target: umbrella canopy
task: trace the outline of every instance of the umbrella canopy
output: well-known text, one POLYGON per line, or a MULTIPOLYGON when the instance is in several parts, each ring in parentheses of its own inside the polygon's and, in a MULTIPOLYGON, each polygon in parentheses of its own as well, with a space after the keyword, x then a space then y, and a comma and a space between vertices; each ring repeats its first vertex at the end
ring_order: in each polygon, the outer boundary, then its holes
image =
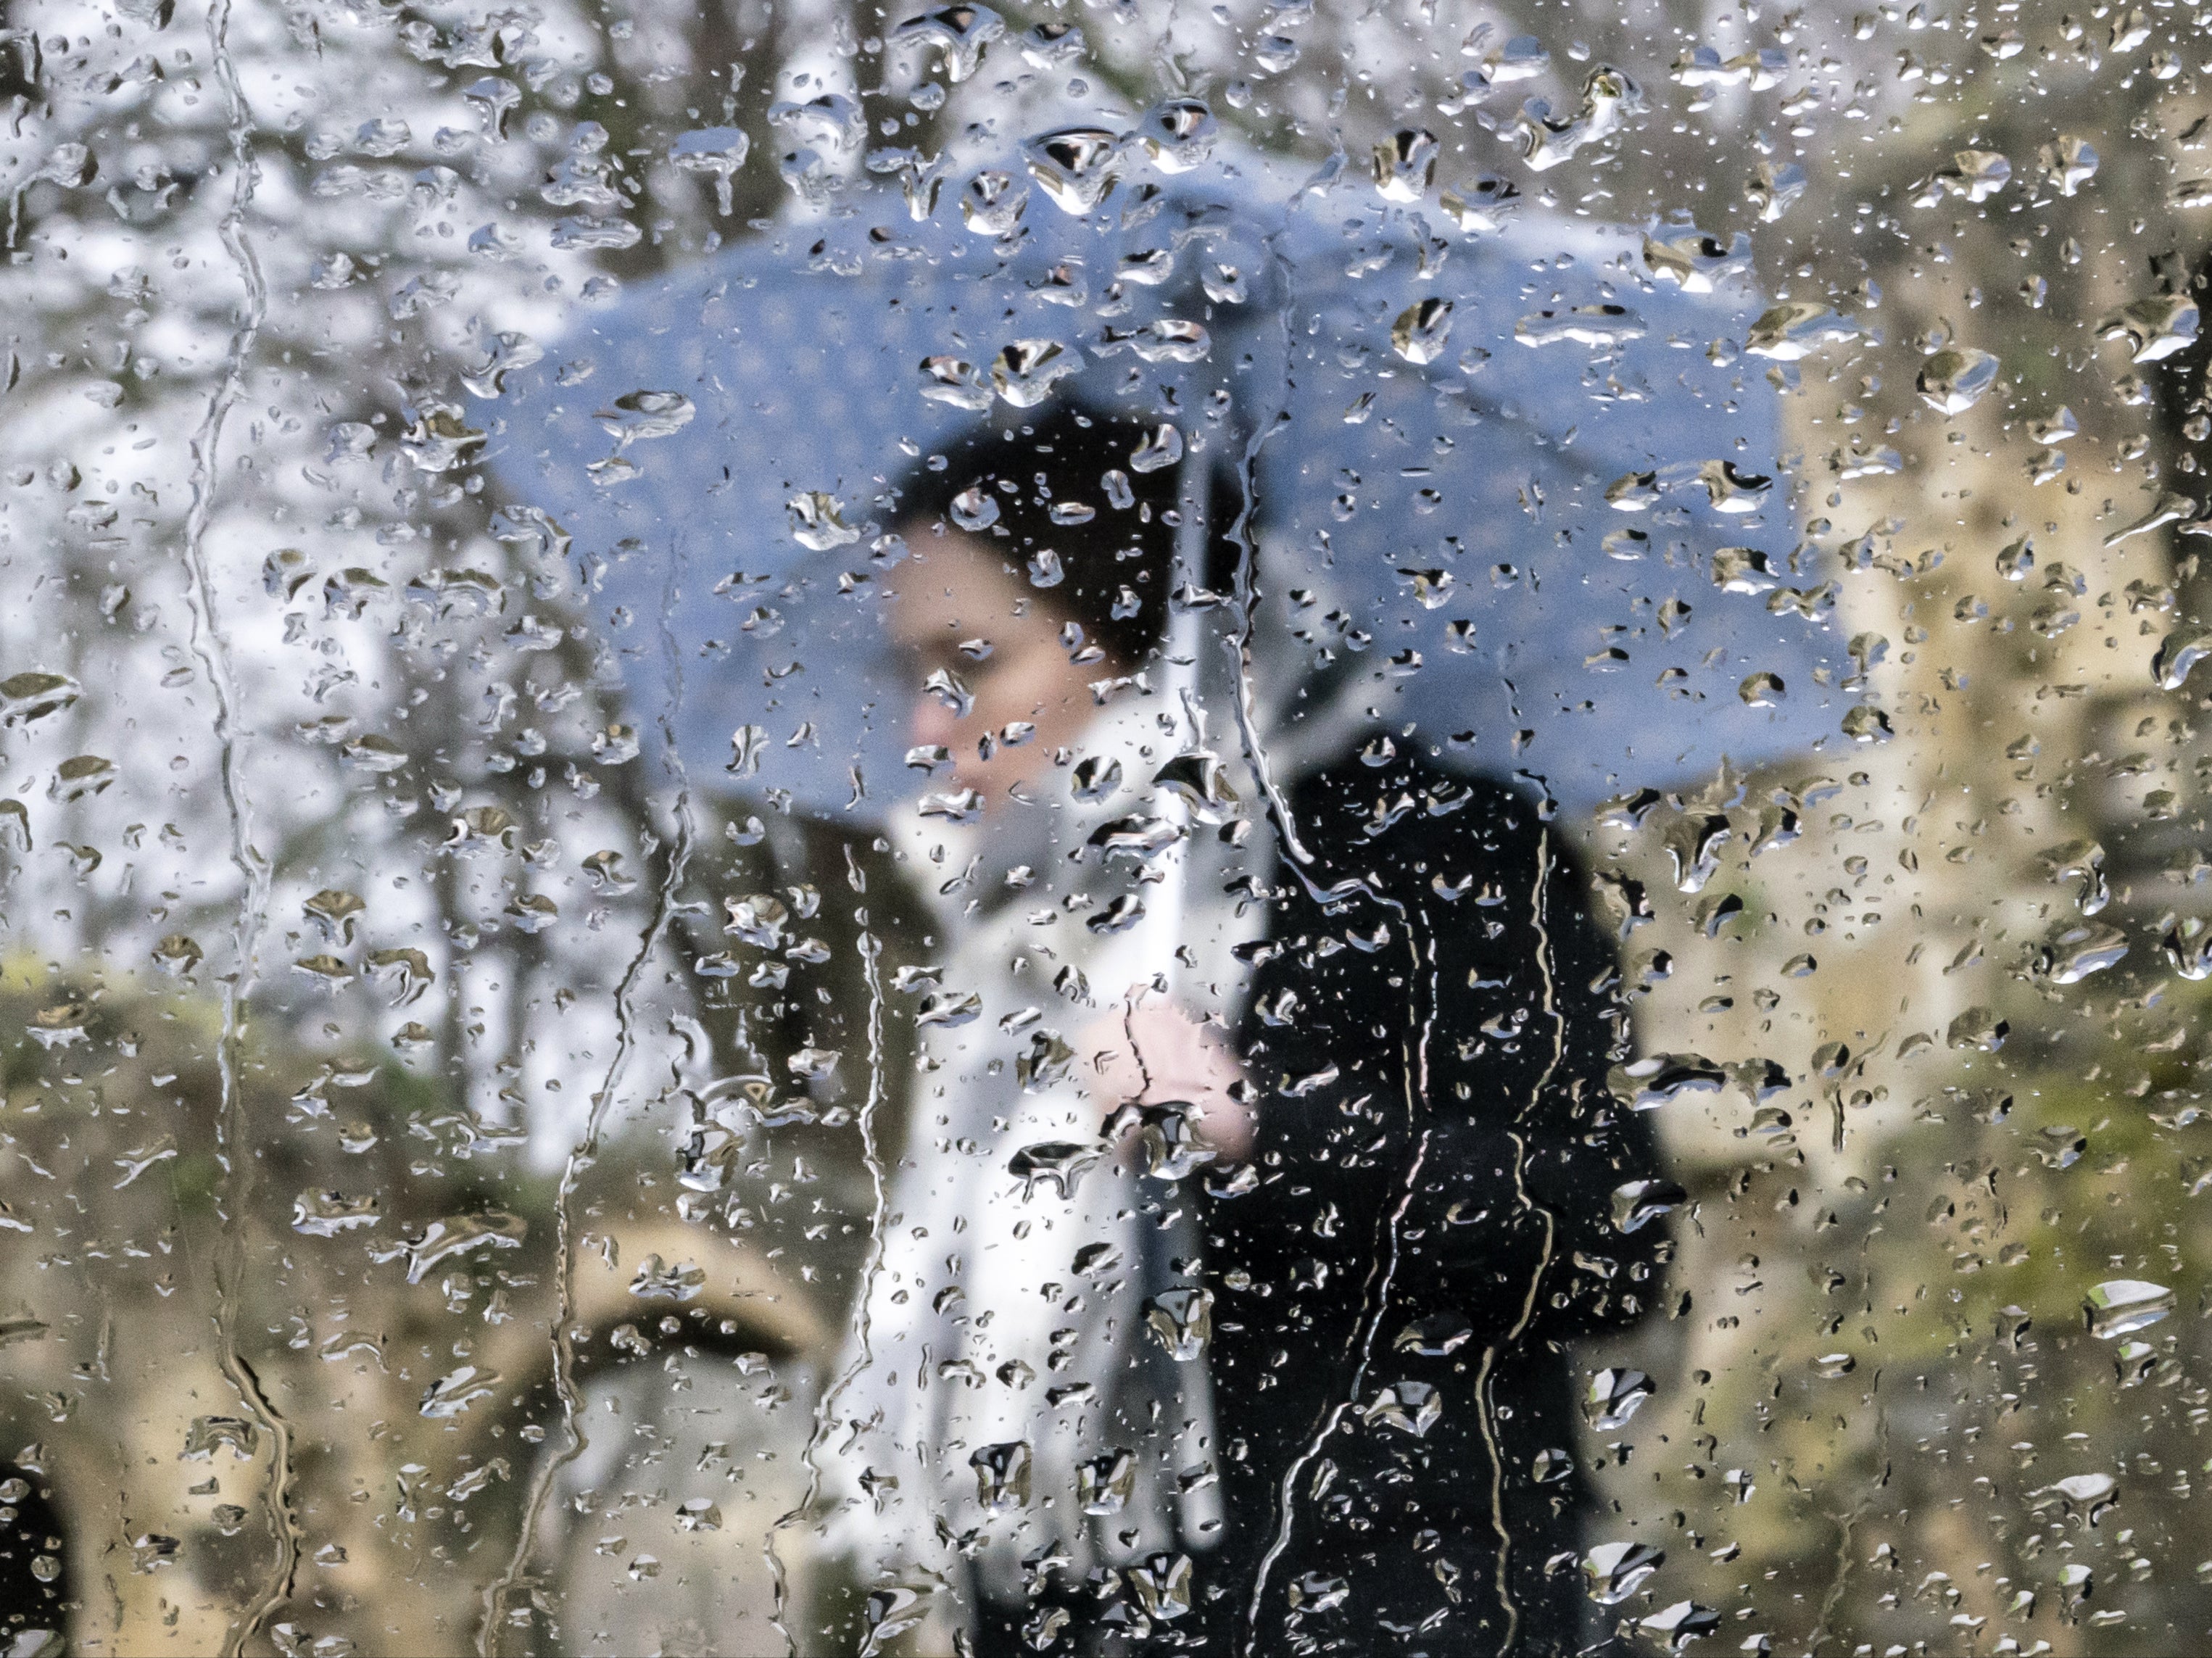
POLYGON ((1692 240, 1648 257, 1644 234, 1536 209, 1495 179, 1440 197, 1391 174, 1308 178, 1225 145, 1184 171, 1157 110, 1136 132, 1034 140, 917 222, 896 187, 862 187, 838 210, 706 258, 596 314, 479 412, 507 496, 549 513, 606 566, 600 598, 628 616, 617 657, 641 730, 669 709, 684 763, 702 774, 729 762, 737 726, 763 726, 772 740, 758 777, 806 809, 867 813, 892 801, 918 676, 888 647, 878 598, 896 557, 885 492, 914 467, 992 427, 1008 431, 1063 399, 1152 428, 1156 460, 1225 483, 1249 508, 1248 582, 1192 558, 1170 650, 1195 650, 1199 683, 1220 689, 1250 596, 1250 732, 1285 777, 1339 750, 1363 724, 1416 730, 1451 766, 1535 774, 1571 812, 1630 787, 1676 786, 1808 749, 1836 730, 1814 552, 1793 546, 1773 394, 1735 348, 1759 303, 1739 275, 1745 258, 1692 240))

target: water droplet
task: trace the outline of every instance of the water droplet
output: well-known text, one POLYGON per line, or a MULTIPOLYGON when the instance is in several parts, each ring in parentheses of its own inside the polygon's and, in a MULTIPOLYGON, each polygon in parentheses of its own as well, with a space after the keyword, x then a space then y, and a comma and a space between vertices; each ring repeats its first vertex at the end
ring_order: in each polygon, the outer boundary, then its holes
POLYGON ((1993 354, 1971 348, 1949 348, 1936 353, 1922 367, 1915 384, 1923 401, 1946 416, 1954 416, 1971 409, 1996 384, 2002 365, 1993 354))
POLYGON ((816 490, 795 495, 786 502, 792 538, 812 550, 823 551, 853 544, 860 538, 862 531, 846 524, 842 518, 843 504, 834 495, 816 490))
POLYGON ((1669 1054, 1647 1056, 1616 1067, 1608 1081, 1616 1096, 1634 1110, 1655 1110, 1687 1094, 1717 1092, 1727 1084, 1727 1074, 1722 1067, 1696 1054, 1669 1054))
POLYGON ((902 22, 890 33, 893 45, 933 47, 942 52, 947 78, 957 84, 970 77, 979 67, 987 47, 1004 33, 1006 22, 999 14, 982 5, 959 4, 929 11, 902 22))
POLYGON ((1757 164, 1745 193, 1745 200, 1763 223, 1778 223, 1809 187, 1809 176, 1800 163, 1763 161, 1757 164))
POLYGON ((618 451, 635 442, 667 437, 684 428, 696 415, 696 405, 688 396, 672 391, 637 390, 616 398, 611 408, 600 410, 592 417, 615 439, 618 451))
POLYGON ((471 465, 488 439, 488 434, 466 425, 460 408, 440 404, 424 406, 418 418, 399 439, 399 448, 417 470, 427 474, 441 475, 471 465))
POLYGON ((1148 362, 1189 362, 1203 360, 1210 352, 1211 342, 1207 331, 1200 324, 1177 319, 1160 319, 1123 334, 1109 331, 1103 344, 1108 347, 1125 343, 1138 358, 1148 362))
POLYGON ((1407 307, 1395 320, 1391 335, 1394 349, 1407 361, 1420 366, 1434 361, 1443 354, 1451 332, 1454 302, 1431 295, 1407 307))
POLYGON ((1417 1438, 1423 1436, 1443 1415, 1443 1399, 1435 1386, 1415 1381, 1403 1381, 1383 1387, 1362 1413, 1364 1421, 1395 1428, 1417 1438))
POLYGON ((2130 344, 2131 362, 2137 364, 2160 361, 2186 349, 2199 337, 2200 311, 2197 301, 2185 293, 2154 295, 2130 302, 2098 325, 2097 337, 2101 340, 2124 338, 2130 344))
POLYGON ((1487 85, 1504 85, 1540 76, 1551 66, 1551 55, 1536 36, 1516 34, 1487 53, 1481 61, 1483 77, 1487 85))
POLYGON ((1753 260, 1749 236, 1738 231, 1729 243, 1692 224, 1664 226, 1646 232, 1643 242, 1643 257, 1654 278, 1692 294, 1710 293, 1730 279, 1748 276, 1753 260))
POLYGON ((981 1016, 982 1006, 981 996, 972 992, 945 992, 926 995, 918 1007, 914 1019, 917 1028, 955 1029, 972 1022, 981 1016))
POLYGON ((1636 312, 1618 304, 1606 303, 1577 307, 1560 311, 1544 311, 1522 317, 1516 325, 1515 337, 1532 348, 1566 340, 1603 349, 1643 337, 1647 329, 1636 312))
POLYGON ((1186 838, 1188 831, 1165 817, 1142 814, 1135 814, 1109 821, 1095 829, 1086 842, 1086 848, 1098 849, 1106 863, 1151 864, 1186 838))
POLYGON ((2212 630, 2183 629, 2167 635, 2154 653, 2151 666, 2154 680, 2160 689, 2169 691, 2179 690, 2187 680, 2193 668, 2212 653, 2212 630))
POLYGON ((842 1057, 840 1051, 805 1045, 786 1056, 786 1066, 793 1076, 803 1081, 824 1081, 831 1077, 842 1057))
POLYGON ((223 1415, 205 1415, 196 1418, 189 1426, 179 1459, 191 1461, 209 1461, 218 1448, 228 1448, 233 1461, 253 1461, 258 1453, 259 1434, 257 1425, 247 1419, 223 1415))
POLYGON ((708 1497, 687 1498, 678 1505, 676 1512, 679 1529, 685 1532, 718 1532, 724 1523, 720 1508, 708 1497))
POLYGON ((706 1272, 695 1262, 686 1260, 668 1265, 658 1253, 651 1253, 641 1259, 627 1292, 640 1299, 654 1298, 688 1302, 696 1297, 706 1287, 706 1272))
POLYGON ((2090 1334, 2097 1339, 2108 1340, 2136 1333, 2163 1320, 2176 1309, 2175 1291, 2151 1282, 2114 1278, 2097 1284, 2089 1291, 2083 1304, 2090 1334))
POLYGON ((1146 1326, 1171 1358, 1185 1363, 1200 1358, 1212 1331, 1211 1314, 1214 1298, 1210 1290, 1187 1287, 1166 1291, 1146 1299, 1144 1305, 1146 1326))
POLYGON ((1770 671, 1759 671, 1746 677, 1738 687, 1739 699, 1748 707, 1758 708, 1779 707, 1786 698, 1786 686, 1780 677, 1770 671))
POLYGON ((1019 1440, 987 1445, 973 1453, 969 1461, 977 1477, 978 1501, 987 1513, 998 1514, 1016 1511, 1029 1501, 1033 1453, 1030 1442, 1019 1440))
POLYGON ((1717 1610, 1685 1599, 1639 1620, 1638 1626, 1662 1641, 1672 1653, 1681 1653, 1693 1642, 1711 1635, 1721 1627, 1721 1613, 1717 1610))
POLYGON ((1717 49, 1699 45, 1676 60, 1670 74, 1681 85, 1695 88, 1726 86, 1747 86, 1753 90, 1765 90, 1777 84, 1788 70, 1788 55, 1777 47, 1745 52, 1723 61, 1717 49))
POLYGON ((726 217, 733 212, 732 179, 749 156, 750 137, 741 130, 730 126, 692 130, 679 135, 671 144, 667 158, 679 171, 713 179, 719 213, 726 217))
POLYGON ((1135 135, 1155 166, 1164 173, 1180 173, 1196 168, 1210 158, 1220 127, 1206 103, 1193 98, 1175 98, 1153 106, 1139 121, 1135 135))
POLYGON ((1421 128, 1398 131, 1389 139, 1372 147, 1372 175, 1377 191, 1387 201, 1410 202, 1420 200, 1431 184, 1439 147, 1435 135, 1421 128))
POLYGON ((2189 496, 2169 491, 2162 494, 2149 513, 2106 535, 2102 544, 2109 550, 2136 536, 2150 532, 2170 524, 2194 518, 2198 510, 2198 503, 2189 496))
POLYGON ((1947 1031, 1947 1044, 1953 1048, 1996 1052, 2002 1047, 2010 1029, 2009 1022, 1984 1006, 1972 1006, 1952 1019, 1947 1031))
POLYGON ((1201 823, 1219 824, 1235 815, 1240 802, 1230 781, 1228 768, 1216 755, 1205 750, 1192 750, 1167 761, 1152 777, 1153 786, 1164 789, 1181 802, 1194 820, 1201 823))
POLYGON ((2110 893, 2102 872, 2106 853, 2100 843, 2085 839, 2074 839, 2046 850, 2039 859, 2049 880, 2058 884, 2078 879, 2083 883, 2078 899, 2080 912, 2086 916, 2099 913, 2109 900, 2110 893))
POLYGON ((372 974, 393 986, 392 1006, 408 1006, 418 999, 435 979, 426 953, 412 948, 396 948, 372 951, 366 959, 372 974))
POLYGON ((2116 928, 2100 924, 2072 926, 2061 931, 2040 953, 2039 964, 2052 983, 2069 986, 2114 965, 2127 956, 2130 948, 2124 935, 2116 928))
POLYGON ((1446 1311, 1426 1315, 1401 1328, 1394 1342, 1395 1350, 1433 1357, 1448 1356, 1466 1344, 1474 1336, 1473 1324, 1462 1313, 1446 1311))
POLYGON ((866 121, 859 102, 845 94, 829 91, 805 101, 780 100, 769 106, 767 118, 783 143, 794 149, 814 147, 836 156, 857 149, 866 137, 866 121))
POLYGON ((1083 1175, 1105 1155, 1105 1148, 1095 1142, 1043 1141, 1027 1145, 1014 1152, 1006 1171, 1024 1182, 1023 1199, 1030 1199, 1039 1182, 1048 1183, 1063 1201, 1072 1197, 1083 1175))
POLYGON ((992 390, 983 383, 974 364, 951 355, 939 355, 924 359, 920 366, 925 381, 921 394, 924 398, 975 411, 989 408, 993 399, 992 390))
POLYGON ((1182 1617, 1192 1609, 1193 1562, 1187 1554, 1156 1552, 1129 1569, 1129 1581, 1146 1616, 1165 1621, 1182 1617))
POLYGON ((1078 762, 1072 773, 1070 787, 1076 799, 1088 802, 1097 802, 1109 797, 1120 786, 1124 774, 1119 759, 1093 756, 1078 762))
POLYGON ((522 1218, 501 1210, 489 1209, 480 1212, 451 1216, 432 1222, 417 1236, 405 1241, 403 1250, 407 1265, 406 1281, 410 1284, 420 1284, 434 1267, 459 1255, 480 1248, 509 1249, 520 1248, 526 1237, 529 1224, 522 1218))
POLYGON ((1114 1449, 1080 1462, 1077 1467, 1077 1491, 1079 1505, 1085 1515, 1109 1515, 1121 1512, 1133 1490, 1137 1467, 1134 1455, 1127 1449, 1114 1449))
POLYGON ((68 676, 41 671, 27 671, 0 681, 0 727, 12 728, 27 725, 72 707, 82 694, 79 684, 68 676))
POLYGON ((1670 1212, 1674 1207, 1687 1200, 1686 1193, 1680 1186, 1663 1180, 1651 1179, 1628 1182, 1614 1189, 1611 1198, 1611 1212, 1613 1226, 1623 1234, 1632 1234, 1670 1212))
POLYGON ((1121 137, 1106 129, 1079 126, 1052 131, 1025 142, 1021 148, 1024 164, 1031 178, 1061 211, 1079 216, 1094 210, 1115 183, 1123 151, 1121 137))
POLYGON ((1184 441, 1180 429, 1171 423, 1163 423, 1146 433, 1132 451, 1128 461, 1129 470, 1139 474, 1146 474, 1176 465, 1184 454, 1184 441))
POLYGON ((2185 979, 2198 981, 2212 976, 2212 928, 2207 928, 2195 917, 2178 923, 2165 934, 2160 944, 2174 970, 2185 979))
POLYGON ((718 1123, 693 1126, 679 1154, 678 1181, 686 1190, 709 1193, 728 1188, 745 1149, 742 1137, 718 1123))
POLYGON ((1711 560, 1712 582, 1723 592, 1755 594, 1771 591, 1779 582, 1780 577, 1766 551, 1754 548, 1725 547, 1716 550, 1711 560))
POLYGON ((1520 190, 1513 181, 1496 173, 1484 173, 1443 192, 1438 202, 1443 215, 1464 234, 1500 234, 1520 205, 1520 190))
POLYGON ((999 396, 1017 408, 1032 408, 1048 400, 1059 380, 1080 372, 1081 361, 1062 343, 1050 339, 1035 338, 1013 341, 1002 348, 993 360, 989 377, 999 396))
POLYGON ((493 1393, 501 1381, 497 1372, 471 1364, 464 1364, 434 1381, 422 1394, 418 1413, 428 1419, 446 1419, 458 1416, 468 1409, 471 1405, 493 1393))
POLYGON ((1856 339, 1862 332, 1859 324, 1818 301, 1788 301, 1771 307, 1754 321, 1743 344, 1747 353, 1779 361, 1797 361, 1826 345, 1856 339))
POLYGON ((386 738, 374 733, 342 742, 339 748, 340 758, 349 768, 379 774, 392 773, 404 768, 409 762, 409 757, 404 750, 386 738))
POLYGON ((374 1225, 380 1219, 380 1200, 374 1194, 352 1199, 333 1189, 304 1192, 295 1199, 292 1230, 305 1236, 321 1237, 337 1236, 346 1231, 374 1225))
POLYGON ((1533 170, 1544 171, 1563 165, 1584 148, 1613 136, 1631 116, 1641 113, 1647 106, 1640 88, 1627 74, 1609 65, 1595 68, 1584 80, 1581 103, 1572 116, 1557 117, 1547 99, 1532 99, 1524 106, 1513 130, 1526 162, 1533 170))
POLYGON ((302 910, 331 943, 346 944, 352 943, 358 918, 366 912, 367 905, 357 895, 330 888, 316 893, 303 903, 302 910))
POLYGON ((1996 152, 1969 149, 1955 152, 1952 162, 1935 173, 1928 181, 1915 189, 1911 197, 1915 206, 1933 207, 1947 195, 1980 203, 2004 188, 2010 179, 2012 169, 2008 159, 1996 152))
POLYGON ((1888 741, 1894 733, 1887 712, 1869 705, 1859 705, 1847 711, 1839 724, 1840 730, 1845 737, 1856 743, 1871 744, 1888 741))
POLYGON ((2069 1517, 2079 1515, 2087 1526, 2095 1527, 2104 1515, 2120 1503, 2118 1480, 2106 1473, 2085 1473, 2065 1478, 2030 1493, 2032 1511, 2043 1514, 2055 1509, 2069 1517))
POLYGON ((1643 1371, 1625 1368, 1608 1368, 1594 1373, 1584 1397, 1584 1410, 1596 1432, 1612 1431, 1625 1426, 1656 1389, 1652 1379, 1643 1371))
POLYGON ((1714 511, 1727 514, 1747 514, 1759 511, 1765 504, 1774 481, 1768 476, 1741 472, 1732 461, 1715 459, 1699 464, 1695 478, 1707 491, 1708 503, 1714 511))
POLYGON ((71 804, 100 794, 115 781, 119 774, 112 761, 94 755, 81 755, 64 761, 59 765, 47 791, 48 799, 64 804, 71 804))
POLYGON ((1603 1606, 1618 1605, 1630 1598, 1656 1571, 1666 1558, 1663 1552, 1639 1543, 1615 1542, 1598 1546, 1587 1552, 1583 1562, 1587 1592, 1592 1600, 1603 1606))
POLYGON ((2037 159, 2043 172, 2057 187, 2062 196, 2071 197, 2096 174, 2100 165, 2100 155, 2086 139, 2070 135, 2063 135, 2039 148, 2037 159))
POLYGON ((188 977, 203 962, 205 951, 190 935, 173 933, 164 936, 156 944, 152 954, 155 963, 164 971, 176 977, 188 977))
MULTIPOLYGON (((878 1658, 889 1643, 925 1622, 929 1610, 927 1596, 937 1592, 936 1584, 921 1589, 903 1585, 894 1585, 869 1591, 866 1602, 864 1614, 868 1631, 860 1658, 878 1658)), ((886 1485, 896 1485, 896 1479, 885 1480, 886 1485)))
POLYGON ((1350 1597, 1351 1585, 1346 1578, 1316 1570, 1303 1572, 1288 1585, 1286 1598, 1292 1607, 1304 1612, 1319 1612, 1332 1610, 1344 1604, 1350 1597))
POLYGON ((1085 52, 1085 40, 1080 30, 1066 21, 1050 20, 1035 25, 1022 36, 1021 50, 1024 59, 1037 69, 1048 70, 1063 68, 1080 61, 1085 52))

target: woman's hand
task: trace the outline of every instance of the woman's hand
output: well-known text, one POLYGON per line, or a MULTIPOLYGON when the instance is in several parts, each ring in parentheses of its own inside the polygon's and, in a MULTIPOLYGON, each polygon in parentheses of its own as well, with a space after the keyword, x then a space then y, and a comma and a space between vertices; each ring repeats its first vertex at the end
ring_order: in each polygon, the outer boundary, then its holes
POLYGON ((1229 1161, 1243 1160, 1252 1149, 1255 1125, 1253 1110, 1230 1093, 1243 1075, 1223 1035, 1167 1001, 1154 1000, 1103 1017, 1085 1029, 1079 1050, 1089 1055, 1105 1099, 1148 1103, 1182 1099, 1195 1106, 1200 1136, 1218 1157, 1229 1161))

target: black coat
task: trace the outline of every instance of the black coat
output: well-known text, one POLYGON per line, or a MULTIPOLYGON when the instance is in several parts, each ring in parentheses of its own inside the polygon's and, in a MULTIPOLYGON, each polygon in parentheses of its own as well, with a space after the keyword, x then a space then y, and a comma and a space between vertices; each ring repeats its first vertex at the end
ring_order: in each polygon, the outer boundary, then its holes
POLYGON ((67 1570, 67 1549, 52 1490, 44 1478, 11 1462, 0 1461, 0 1650, 9 1650, 20 1643, 27 1652, 40 1649, 37 1643, 22 1639, 33 1631, 66 1631, 72 1600, 67 1570))
POLYGON ((1310 862, 1283 874, 1242 1034, 1249 1074, 1259 1087, 1258 1189, 1208 1205, 1207 1271, 1218 1295, 1212 1352, 1227 1528, 1203 1565, 1200 1616, 1212 1651, 1559 1652, 1579 1647, 1583 1609, 1575 1570, 1584 1486, 1573 1471, 1575 1382, 1562 1343, 1634 1319, 1658 1293, 1659 1226, 1625 1235, 1613 1223, 1613 1192, 1654 1171, 1649 1127, 1611 1100, 1602 1081, 1626 1026, 1612 993, 1613 953, 1586 911, 1583 881, 1566 846, 1525 795, 1394 756, 1379 768, 1350 758, 1296 786, 1287 804, 1310 862))

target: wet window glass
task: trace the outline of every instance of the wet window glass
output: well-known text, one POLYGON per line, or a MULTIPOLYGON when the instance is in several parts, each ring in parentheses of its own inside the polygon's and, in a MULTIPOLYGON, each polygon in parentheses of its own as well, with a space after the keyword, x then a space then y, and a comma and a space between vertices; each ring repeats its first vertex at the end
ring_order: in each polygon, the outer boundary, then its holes
POLYGON ((385 0, 25 0, 0 26, 0 1653, 955 1658, 1127 1655, 2169 1655, 2212 1642, 2207 1357, 2212 1066, 2212 20, 2196 1, 1867 0, 1867 9, 1401 0, 386 3, 385 0))

